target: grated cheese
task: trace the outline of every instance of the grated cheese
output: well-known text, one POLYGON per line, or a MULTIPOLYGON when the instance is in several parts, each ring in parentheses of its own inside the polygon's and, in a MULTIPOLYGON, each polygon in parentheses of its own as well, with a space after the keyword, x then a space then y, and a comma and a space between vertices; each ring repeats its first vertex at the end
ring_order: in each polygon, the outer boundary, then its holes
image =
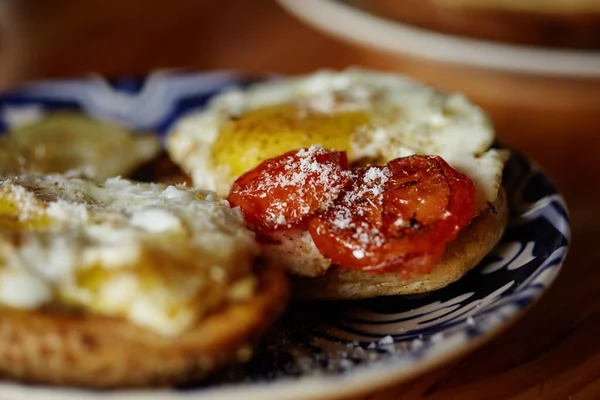
POLYGON ((240 191, 242 196, 255 196, 257 192, 260 198, 266 197, 270 199, 269 205, 266 211, 266 221, 270 226, 282 227, 288 224, 287 220, 283 213, 287 212, 291 213, 290 218, 297 220, 309 212, 316 202, 323 208, 328 207, 337 197, 343 188, 343 183, 351 176, 351 172, 343 169, 336 163, 324 163, 317 161, 317 157, 329 153, 321 146, 315 145, 305 149, 301 149, 295 153, 280 160, 276 168, 283 168, 287 173, 273 175, 270 171, 263 170, 257 180, 259 185, 249 187, 240 191), (286 192, 286 200, 280 200, 276 193, 282 190, 286 192), (288 207, 288 202, 292 203, 295 207, 288 207))
POLYGON ((363 216, 367 213, 369 208, 382 202, 385 185, 389 180, 391 173, 387 167, 370 167, 360 174, 360 179, 355 180, 351 190, 344 192, 333 208, 333 225, 340 230, 351 230, 353 238, 358 241, 361 245, 367 247, 371 246, 380 247, 385 243, 385 238, 380 230, 365 222, 355 223, 353 217, 351 210, 354 210, 358 216, 363 216), (366 203, 364 199, 369 199, 366 203))

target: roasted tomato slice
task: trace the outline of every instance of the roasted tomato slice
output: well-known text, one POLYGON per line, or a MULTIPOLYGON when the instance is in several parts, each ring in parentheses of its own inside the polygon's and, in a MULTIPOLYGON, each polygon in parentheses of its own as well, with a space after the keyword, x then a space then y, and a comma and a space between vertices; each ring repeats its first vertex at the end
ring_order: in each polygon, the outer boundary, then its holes
POLYGON ((233 207, 239 206, 244 214, 246 221, 262 234, 267 236, 275 230, 290 227, 298 224, 305 218, 330 207, 348 183, 352 175, 348 168, 347 156, 345 152, 329 151, 317 146, 295 150, 265 161, 257 167, 241 176, 235 181, 229 193, 228 200, 233 207))
POLYGON ((318 249, 335 264, 343 267, 381 272, 400 271, 426 273, 439 261, 448 242, 454 239, 459 231, 470 222, 474 214, 474 186, 469 178, 451 167, 439 156, 411 156, 394 160, 383 166, 376 166, 358 169, 352 182, 329 210, 317 215, 310 221, 309 230, 318 249))

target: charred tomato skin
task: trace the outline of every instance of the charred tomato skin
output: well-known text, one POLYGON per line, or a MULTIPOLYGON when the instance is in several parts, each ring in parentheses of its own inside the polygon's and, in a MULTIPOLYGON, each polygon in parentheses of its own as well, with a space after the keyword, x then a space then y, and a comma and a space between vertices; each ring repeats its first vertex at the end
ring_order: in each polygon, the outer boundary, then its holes
POLYGON ((424 156, 416 155, 393 160, 384 166, 376 166, 357 169, 351 183, 329 209, 314 216, 309 223, 309 231, 317 247, 323 255, 339 266, 373 272, 391 272, 428 273, 441 258, 447 243, 455 239, 459 231, 469 224, 474 214, 474 184, 468 177, 452 168, 440 156, 424 156))
POLYGON ((232 207, 240 207, 247 223, 261 234, 267 236, 274 231, 300 225, 309 217, 320 211, 327 209, 339 195, 351 179, 346 152, 324 150, 320 147, 311 147, 291 151, 263 162, 258 166, 237 178, 233 184, 227 199, 232 207))

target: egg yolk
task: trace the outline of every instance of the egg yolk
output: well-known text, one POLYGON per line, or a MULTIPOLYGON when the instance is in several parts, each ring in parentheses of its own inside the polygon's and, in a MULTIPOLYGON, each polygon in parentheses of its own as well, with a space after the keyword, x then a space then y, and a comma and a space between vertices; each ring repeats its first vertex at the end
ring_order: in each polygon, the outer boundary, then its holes
POLYGON ((229 167, 229 177, 234 178, 254 168, 265 160, 298 148, 308 147, 312 145, 320 145, 327 149, 331 149, 348 152, 350 159, 352 155, 350 141, 351 135, 359 128, 370 125, 370 119, 365 112, 358 111, 338 112, 330 114, 308 109, 301 108, 292 104, 265 107, 247 112, 239 118, 231 120, 224 124, 211 150, 212 163, 216 167, 229 167))
POLYGON ((22 231, 20 230, 41 229, 46 228, 50 226, 50 219, 41 213, 23 213, 18 205, 12 200, 0 193, 0 228, 2 229, 22 231))

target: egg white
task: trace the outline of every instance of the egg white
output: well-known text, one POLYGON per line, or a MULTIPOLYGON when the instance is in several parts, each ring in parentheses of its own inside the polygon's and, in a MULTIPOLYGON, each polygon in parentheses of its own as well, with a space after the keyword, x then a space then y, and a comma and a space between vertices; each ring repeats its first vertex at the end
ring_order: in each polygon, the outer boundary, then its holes
POLYGON ((362 157, 379 158, 385 161, 414 154, 440 155, 454 167, 474 180, 476 192, 476 208, 480 211, 495 200, 501 183, 503 166, 507 156, 507 152, 490 149, 494 139, 494 131, 485 113, 460 94, 446 94, 401 75, 353 68, 341 72, 321 71, 310 75, 263 82, 246 89, 231 89, 213 99, 206 110, 182 117, 169 134, 166 144, 170 157, 192 176, 194 185, 226 194, 231 182, 219 175, 211 161, 211 147, 224 123, 233 117, 242 115, 246 112, 273 105, 295 103, 300 108, 333 114, 340 112, 361 110, 374 117, 371 126, 358 128, 350 138, 354 160, 362 157), (378 113, 385 107, 393 107, 394 117, 381 122, 378 113))

